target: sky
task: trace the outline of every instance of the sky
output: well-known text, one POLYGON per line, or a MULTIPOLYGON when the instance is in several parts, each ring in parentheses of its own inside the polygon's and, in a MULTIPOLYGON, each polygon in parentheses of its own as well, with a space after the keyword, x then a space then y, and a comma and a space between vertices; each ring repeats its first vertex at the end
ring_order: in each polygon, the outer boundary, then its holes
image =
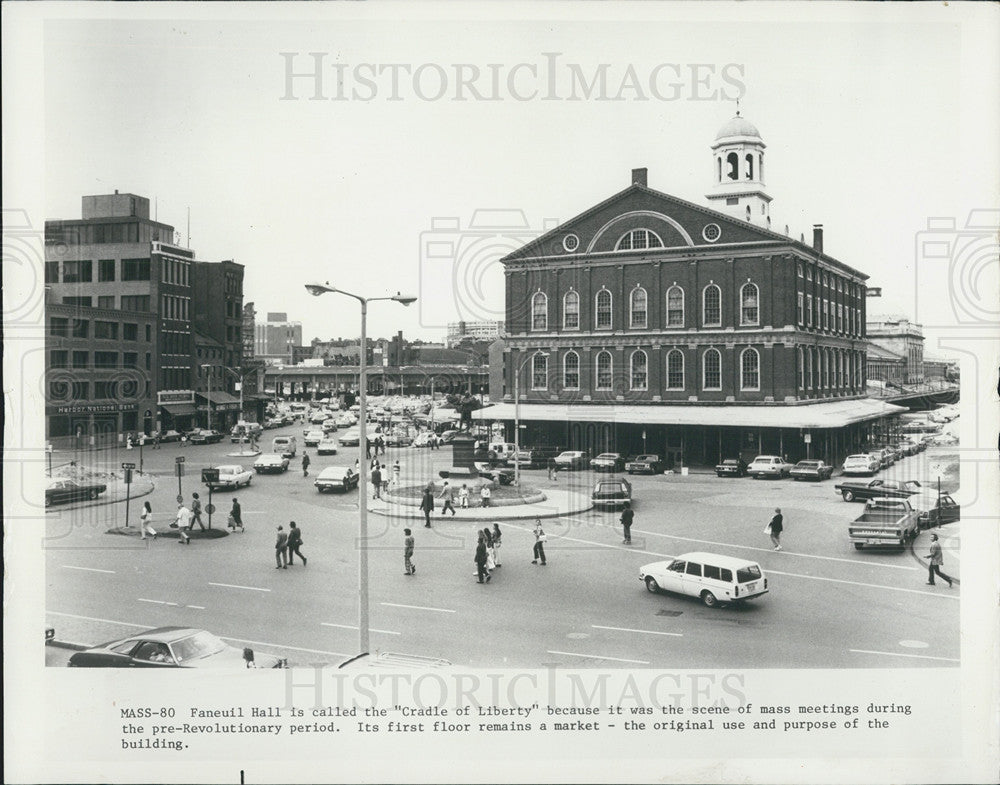
POLYGON ((177 12, 156 14, 128 6, 111 18, 50 19, 44 27, 44 217, 78 218, 81 196, 118 190, 150 197, 158 220, 172 224, 203 260, 233 259, 245 266, 244 301, 302 322, 304 339, 355 336, 359 330, 358 304, 340 296, 309 297, 303 284, 317 279, 370 298, 399 291, 420 296, 417 305, 371 304, 368 335, 441 339, 450 320, 503 318, 503 275, 497 259, 529 238, 627 187, 632 167, 648 167, 650 187, 702 204, 712 181, 710 142, 737 108, 758 127, 765 142, 773 227, 810 238, 813 223, 824 223, 826 252, 869 275, 884 296, 869 303, 869 312, 907 316, 927 325, 927 350, 961 318, 942 291, 957 284, 983 313, 995 313, 996 272, 981 260, 997 242, 982 231, 943 233, 973 258, 960 273, 921 250, 929 219, 951 219, 961 231, 971 210, 996 207, 998 112, 971 78, 983 64, 995 66, 974 23, 941 9, 889 14, 871 4, 839 4, 814 12, 801 6, 602 4, 571 15, 566 5, 442 7, 352 4, 277 10, 263 20, 230 6, 207 13, 188 4, 177 12))

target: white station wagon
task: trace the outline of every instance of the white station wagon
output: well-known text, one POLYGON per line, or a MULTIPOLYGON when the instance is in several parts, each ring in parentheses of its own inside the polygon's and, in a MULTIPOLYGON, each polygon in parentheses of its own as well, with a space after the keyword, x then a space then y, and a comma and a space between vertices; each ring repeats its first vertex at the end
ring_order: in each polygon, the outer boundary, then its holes
POLYGON ((727 556, 703 552, 691 552, 679 556, 675 559, 651 563, 640 569, 639 576, 650 593, 657 593, 661 591, 672 592, 700 598, 706 606, 713 607, 721 603, 743 602, 768 592, 768 580, 757 563, 727 556))

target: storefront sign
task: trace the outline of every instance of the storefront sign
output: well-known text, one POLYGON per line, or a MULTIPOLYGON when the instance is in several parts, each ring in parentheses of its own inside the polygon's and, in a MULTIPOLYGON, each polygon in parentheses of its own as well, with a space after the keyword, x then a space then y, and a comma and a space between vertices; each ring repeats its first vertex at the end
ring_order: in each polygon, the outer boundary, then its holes
POLYGON ((138 407, 134 404, 70 404, 59 406, 46 406, 46 415, 113 413, 124 412, 138 412, 138 407))
POLYGON ((158 405, 177 403, 186 403, 193 404, 195 392, 191 390, 178 390, 174 391, 159 391, 157 394, 157 401, 158 405))

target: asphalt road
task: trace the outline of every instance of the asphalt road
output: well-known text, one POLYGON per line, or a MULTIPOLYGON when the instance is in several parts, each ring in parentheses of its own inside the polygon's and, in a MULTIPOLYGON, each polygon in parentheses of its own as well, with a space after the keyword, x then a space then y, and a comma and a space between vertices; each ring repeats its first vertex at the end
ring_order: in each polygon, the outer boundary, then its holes
MULTIPOLYGON (((370 514, 371 638, 373 650, 441 657, 469 667, 659 667, 664 668, 891 667, 956 665, 959 657, 959 586, 925 586, 926 570, 916 557, 926 555, 930 536, 923 532, 912 549, 856 552, 847 539, 846 526, 863 508, 840 500, 831 482, 812 483, 671 475, 633 478, 636 517, 630 546, 623 545, 616 514, 597 512, 546 521, 548 566, 531 565, 530 521, 502 522, 501 566, 485 586, 475 582, 475 525, 435 518, 434 529, 415 528, 417 575, 403 573, 401 523, 370 514), (707 608, 694 598, 648 593, 637 577, 640 566, 697 549, 758 560, 770 579, 770 593, 744 606, 707 608), (774 552, 763 529, 777 505, 785 512, 784 551, 774 552)), ((47 517, 47 624, 56 627, 58 640, 91 645, 154 626, 181 625, 206 628, 234 643, 288 656, 292 664, 335 663, 357 652, 357 490, 345 495, 318 494, 311 482, 324 466, 354 464, 355 448, 319 458, 311 448, 310 478, 303 478, 300 467, 302 426, 264 433, 264 445, 280 432, 299 435, 300 452, 286 475, 255 476, 250 488, 214 494, 213 527, 223 527, 232 497, 240 498, 247 532, 184 546, 169 538, 147 541, 105 533, 124 521, 124 504, 51 512, 47 517), (276 526, 293 520, 302 528, 308 565, 275 570, 273 546, 276 526)), ((144 455, 146 471, 157 475, 157 488, 150 496, 157 528, 165 532, 176 508, 175 456, 185 455, 184 497, 197 490, 207 503, 199 468, 242 461, 225 455, 237 448, 226 442, 209 446, 165 445, 144 455)), ((387 460, 400 459, 404 482, 423 482, 451 463, 450 450, 390 449, 387 460)), ((959 575, 959 524, 940 530, 947 574, 959 575)), ((931 459, 926 452, 888 470, 891 477, 925 479, 931 459)), ((591 474, 560 475, 558 486, 590 487, 591 474)), ((527 471, 523 482, 548 486, 545 471, 527 471)), ((134 527, 142 501, 133 500, 131 517, 134 527)), ((110 464, 121 456, 103 455, 110 464)))

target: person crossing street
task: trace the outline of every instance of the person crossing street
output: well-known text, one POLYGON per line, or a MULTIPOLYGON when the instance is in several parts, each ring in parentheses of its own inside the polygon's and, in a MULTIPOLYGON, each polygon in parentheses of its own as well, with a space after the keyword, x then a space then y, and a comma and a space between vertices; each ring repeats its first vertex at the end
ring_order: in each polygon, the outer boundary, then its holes
POLYGON ((415 574, 415 566, 412 560, 415 542, 410 529, 405 527, 404 532, 404 574, 409 575, 415 574))
POLYGON ((294 556, 298 555, 301 560, 304 567, 307 566, 307 559, 299 550, 303 542, 301 532, 295 521, 291 521, 289 530, 287 543, 288 553, 288 565, 294 564, 294 556))
POLYGON ((945 580, 951 589, 954 579, 940 570, 943 563, 943 557, 942 550, 937 534, 931 534, 931 539, 930 552, 927 557, 929 560, 927 585, 936 585, 935 580, 935 575, 945 580))
POLYGON ((288 535, 280 524, 277 528, 277 533, 275 545, 276 569, 287 569, 287 557, 288 535))
POLYGON ((308 477, 308 470, 311 460, 307 452, 303 451, 302 464, 303 477, 308 477))
POLYGON ((453 505, 454 495, 454 491, 447 481, 445 481, 439 498, 444 499, 441 511, 442 517, 446 511, 450 510, 453 517, 457 514, 453 505))

